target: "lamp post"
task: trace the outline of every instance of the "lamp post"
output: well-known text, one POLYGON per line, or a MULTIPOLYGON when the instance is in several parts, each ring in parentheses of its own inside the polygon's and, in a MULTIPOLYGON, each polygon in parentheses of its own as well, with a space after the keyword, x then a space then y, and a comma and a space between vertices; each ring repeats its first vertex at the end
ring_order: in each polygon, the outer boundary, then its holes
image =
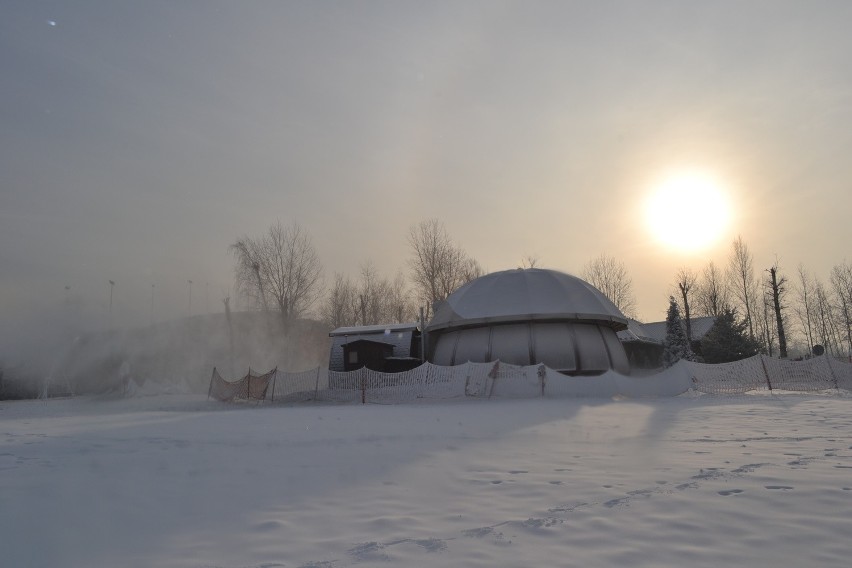
POLYGON ((191 294, 193 281, 191 280, 187 280, 189 293, 188 298, 188 308, 189 316, 191 316, 191 294))
POLYGON ((112 316, 113 294, 115 283, 113 280, 109 280, 110 288, 109 311, 109 326, 110 332, 112 329, 112 322, 113 324, 112 316))

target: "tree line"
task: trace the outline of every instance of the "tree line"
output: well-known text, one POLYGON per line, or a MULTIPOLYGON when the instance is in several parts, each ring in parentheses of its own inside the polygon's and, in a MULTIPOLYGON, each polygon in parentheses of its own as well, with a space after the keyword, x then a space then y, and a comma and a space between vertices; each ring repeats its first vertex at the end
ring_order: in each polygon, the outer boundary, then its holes
POLYGON ((314 312, 331 328, 353 326, 411 322, 418 318, 419 306, 424 306, 426 318, 431 317, 432 306, 445 298, 458 287, 484 274, 482 266, 451 238, 443 223, 436 219, 427 219, 411 227, 407 238, 410 254, 407 264, 409 271, 408 277, 401 271, 391 278, 380 275, 371 261, 364 261, 356 278, 338 272, 334 274, 327 289, 322 277, 322 266, 317 252, 307 232, 298 224, 282 225, 279 221, 258 237, 243 236, 229 247, 235 259, 235 287, 245 306, 251 309, 277 313, 285 327, 295 319, 314 312))
POLYGON ((711 261, 700 271, 682 268, 678 271, 672 288, 688 335, 691 340, 690 318, 704 316, 725 317, 742 326, 743 331, 762 353, 785 358, 791 355, 805 356, 811 353, 814 346, 834 356, 852 355, 852 264, 846 261, 833 267, 827 284, 808 271, 803 264, 799 264, 792 284, 777 260, 757 268, 752 252, 741 236, 733 241, 726 266, 722 268, 711 261))
MULTIPOLYGON (((407 273, 400 270, 392 277, 382 276, 370 260, 364 260, 356 277, 336 272, 326 285, 319 256, 307 231, 296 223, 285 225, 276 222, 258 237, 240 237, 229 248, 235 259, 235 285, 244 307, 276 313, 285 325, 294 319, 317 313, 330 328, 416 321, 422 306, 425 318, 431 318, 433 306, 462 285, 484 274, 483 267, 452 238, 443 223, 434 217, 411 226, 407 235, 409 256, 406 262, 407 273)), ((847 262, 834 266, 826 283, 799 265, 792 284, 777 259, 761 268, 757 267, 751 250, 741 236, 732 242, 731 251, 724 267, 711 261, 700 271, 687 268, 678 269, 671 290, 683 319, 687 339, 692 340, 691 319, 702 316, 725 317, 744 329, 744 333, 767 355, 790 356, 791 349, 802 356, 818 344, 834 356, 852 353, 852 263, 847 262)), ((636 318, 636 303, 632 282, 624 263, 604 253, 585 264, 580 275, 610 299, 626 316, 636 318)), ((539 258, 529 254, 520 261, 523 268, 535 267, 539 258)))
MULTIPOLYGON (((408 275, 401 270, 392 277, 382 276, 370 260, 362 262, 357 278, 336 271, 326 286, 319 256, 308 233, 297 223, 282 225, 280 221, 269 227, 266 232, 256 237, 243 236, 229 246, 235 260, 235 287, 245 307, 277 314, 285 326, 294 319, 315 313, 331 328, 410 322, 416 320, 422 307, 426 319, 431 318, 433 307, 462 285, 485 274, 481 264, 467 253, 450 235, 441 220, 430 218, 410 227, 407 237, 409 256, 406 262, 408 275)), ((624 264, 609 255, 601 255, 585 265, 582 277, 603 292, 626 315, 635 316, 636 303, 631 281, 624 264)), ((521 260, 521 268, 535 268, 540 261, 535 254, 527 254, 521 260)))

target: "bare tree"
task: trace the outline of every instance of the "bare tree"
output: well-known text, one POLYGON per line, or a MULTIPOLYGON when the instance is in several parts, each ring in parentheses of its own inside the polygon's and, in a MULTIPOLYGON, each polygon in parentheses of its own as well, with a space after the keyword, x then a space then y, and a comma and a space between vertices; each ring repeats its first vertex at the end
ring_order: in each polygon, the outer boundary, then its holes
POLYGON ((786 278, 777 274, 779 269, 777 259, 776 263, 768 269, 769 275, 769 279, 767 283, 771 298, 772 306, 776 320, 776 326, 779 348, 779 356, 782 358, 787 358, 787 344, 784 323, 784 319, 782 315, 782 310, 786 308, 784 304, 784 297, 786 294, 786 278))
POLYGON ((756 338, 754 321, 757 292, 757 286, 754 274, 752 255, 742 237, 738 236, 732 244, 732 253, 729 259, 728 276, 732 292, 742 311, 745 316, 751 338, 756 338))
POLYGON ((361 265, 361 279, 355 283, 342 274, 337 273, 322 310, 324 321, 334 328, 346 326, 387 324, 412 322, 416 318, 404 275, 400 271, 393 280, 381 277, 372 263, 368 261, 361 265))
POLYGON ((322 318, 332 329, 357 325, 358 319, 356 304, 357 290, 349 278, 340 273, 336 273, 325 303, 322 309, 322 318))
POLYGON ((389 281, 387 303, 387 312, 390 317, 389 321, 393 323, 405 323, 414 321, 416 318, 415 310, 411 300, 411 295, 408 289, 405 277, 402 272, 398 272, 393 280, 389 281))
POLYGON ((411 270, 411 278, 420 300, 426 304, 427 317, 429 316, 434 303, 443 300, 461 285, 481 275, 483 271, 476 261, 468 257, 466 253, 452 241, 442 222, 433 218, 421 222, 410 229, 408 240, 412 253, 408 263, 411 270))
POLYGON ((799 264, 798 269, 798 286, 796 287, 798 300, 795 310, 800 322, 809 350, 815 345, 815 340, 813 324, 816 320, 814 316, 814 301, 813 282, 811 277, 807 272, 803 264, 799 264))
POLYGON ((848 353, 852 356, 852 264, 845 262, 833 267, 830 278, 837 305, 838 322, 842 325, 844 334, 848 345, 848 353))
POLYGON ((684 315, 683 320, 685 327, 686 336, 689 342, 692 343, 691 314, 690 305, 691 295, 698 279, 694 271, 684 267, 678 270, 676 285, 680 294, 680 306, 683 310, 684 315))
POLYGON ((317 253, 307 232, 295 223, 285 227, 279 222, 269 227, 265 234, 258 238, 242 237, 229 247, 236 259, 235 276, 238 289, 247 296, 255 298, 264 309, 268 309, 267 299, 271 298, 285 326, 308 311, 322 292, 322 268, 317 253))
POLYGON ((525 254, 521 260, 521 268, 527 269, 536 268, 538 265, 540 260, 537 254, 525 254))
POLYGON ((358 287, 357 296, 357 302, 360 325, 375 325, 383 322, 384 310, 384 303, 386 296, 386 291, 384 288, 384 283, 379 277, 373 264, 369 261, 362 264, 361 269, 361 279, 358 287))
POLYGON ((230 250, 236 258, 237 264, 235 271, 235 282, 237 293, 245 298, 249 306, 253 305, 255 309, 261 309, 268 313, 269 308, 264 291, 263 280, 260 275, 260 261, 265 253, 263 249, 263 239, 250 239, 245 237, 231 245, 230 250))
POLYGON ((839 354, 839 346, 841 342, 837 330, 834 315, 834 311, 829 294, 824 285, 817 277, 814 281, 814 288, 816 304, 816 312, 818 336, 827 353, 835 355, 839 354))
POLYGON ((461 283, 460 285, 471 281, 484 275, 485 271, 477 260, 466 256, 461 263, 461 283))
POLYGON ((719 269, 711 260, 702 272, 701 278, 696 287, 696 298, 694 303, 696 308, 696 313, 700 315, 719 317, 729 307, 728 292, 723 273, 719 269))
POLYGON ((762 288, 762 302, 755 301, 753 305, 754 311, 754 320, 757 336, 762 346, 762 351, 770 356, 774 356, 774 349, 776 337, 776 329, 772 312, 769 286, 767 281, 762 280, 758 283, 762 288))
POLYGON ((585 266, 582 273, 584 279, 595 287, 614 303, 622 313, 629 317, 635 317, 636 302, 632 287, 632 281, 628 274, 624 263, 604 253, 588 262, 585 266))

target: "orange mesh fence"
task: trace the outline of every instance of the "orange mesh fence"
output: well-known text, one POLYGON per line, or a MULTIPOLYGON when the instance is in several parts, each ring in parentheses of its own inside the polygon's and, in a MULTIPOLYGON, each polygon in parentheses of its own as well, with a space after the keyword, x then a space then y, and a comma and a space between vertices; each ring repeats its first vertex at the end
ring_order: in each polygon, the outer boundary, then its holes
POLYGON ((248 382, 247 389, 249 399, 254 400, 265 400, 267 395, 268 390, 271 383, 276 374, 277 368, 262 375, 253 375, 250 373, 246 378, 248 382))
POLYGON ((231 402, 235 400, 265 400, 270 385, 276 373, 276 369, 261 375, 254 374, 250 369, 247 375, 236 381, 226 381, 218 372, 214 367, 207 397, 226 402, 231 402))
POLYGON ((246 380, 242 379, 231 382, 225 381, 214 367, 208 393, 208 397, 227 402, 233 401, 241 392, 246 384, 246 380))

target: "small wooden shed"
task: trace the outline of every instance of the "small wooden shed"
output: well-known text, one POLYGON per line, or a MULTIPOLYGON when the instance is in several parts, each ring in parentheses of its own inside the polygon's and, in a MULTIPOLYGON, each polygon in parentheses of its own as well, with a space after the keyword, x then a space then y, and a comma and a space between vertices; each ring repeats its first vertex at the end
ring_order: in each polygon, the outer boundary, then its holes
POLYGON ((389 372, 396 372, 415 367, 420 361, 420 331, 416 323, 367 326, 341 327, 330 332, 332 342, 329 359, 329 370, 343 372, 357 369, 365 366, 370 369, 389 372))

